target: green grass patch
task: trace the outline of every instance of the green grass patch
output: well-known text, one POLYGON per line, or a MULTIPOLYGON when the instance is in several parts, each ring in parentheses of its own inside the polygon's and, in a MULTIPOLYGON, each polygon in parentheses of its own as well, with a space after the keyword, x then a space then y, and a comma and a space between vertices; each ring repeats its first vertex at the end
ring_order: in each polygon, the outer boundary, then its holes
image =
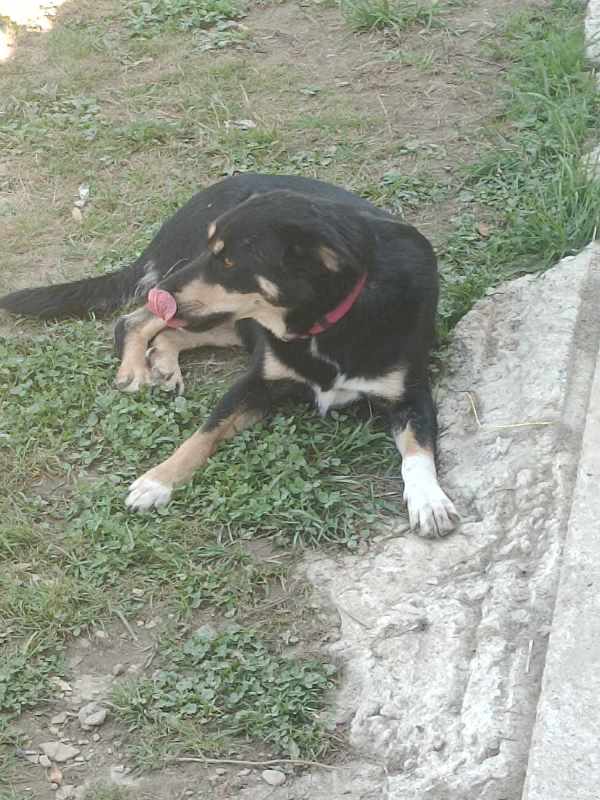
POLYGON ((267 745, 271 750, 294 757, 317 757, 326 750, 327 737, 317 714, 323 709, 324 693, 332 687, 333 666, 312 660, 289 660, 274 653, 256 632, 233 626, 220 633, 206 626, 181 645, 172 645, 161 648, 161 667, 155 671, 151 679, 138 680, 118 687, 112 696, 116 711, 128 725, 141 729, 142 736, 159 733, 159 740, 170 742, 164 756, 182 746, 178 736, 187 720, 195 720, 195 735, 203 738, 205 748, 212 739, 211 752, 219 751, 227 740, 253 740, 267 745))
POLYGON ((446 334, 489 286, 522 273, 544 270, 566 255, 574 253, 594 237, 600 218, 600 182, 584 167, 589 144, 599 140, 600 101, 594 77, 585 60, 581 4, 573 0, 553 0, 549 9, 528 9, 507 22, 503 44, 493 46, 511 60, 503 92, 507 101, 492 144, 479 162, 467 168, 461 196, 463 209, 442 249, 443 291, 441 309, 443 330, 446 334))
POLYGON ((242 4, 231 0, 134 0, 129 9, 127 23, 132 36, 149 37, 160 35, 163 31, 187 31, 199 28, 208 28, 227 21, 236 20, 242 17, 244 13, 242 4))
POLYGON ((351 28, 356 31, 388 30, 394 32, 399 32, 415 26, 420 26, 427 29, 441 25, 442 6, 434 0, 430 2, 419 0, 341 0, 341 7, 343 15, 351 28))
MULTIPOLYGON (((48 676, 60 669, 57 660, 69 639, 109 621, 140 616, 149 597, 171 609, 177 617, 189 618, 197 609, 219 609, 225 618, 240 617, 269 597, 270 588, 286 574, 285 558, 256 559, 244 542, 251 537, 273 537, 276 548, 297 543, 343 542, 352 547, 390 507, 382 491, 388 469, 397 485, 398 460, 388 436, 371 423, 359 423, 339 414, 325 422, 310 412, 276 416, 272 422, 245 432, 223 447, 191 485, 179 492, 171 505, 157 514, 131 514, 123 506, 128 483, 146 468, 162 459, 201 423, 240 366, 225 365, 183 398, 148 392, 133 397, 116 392, 110 384, 115 365, 105 328, 93 321, 47 326, 45 334, 0 340, 0 459, 7 467, 5 490, 0 497, 4 525, 0 538, 0 560, 6 567, 0 580, 0 614, 6 651, 0 664, 0 708, 7 721, 48 695, 48 676)), ((231 684, 253 680, 254 671, 278 673, 273 685, 244 695, 246 705, 257 700, 255 715, 242 703, 229 727, 221 723, 209 746, 227 749, 230 736, 256 736, 285 752, 315 752, 321 749, 319 728, 313 718, 316 693, 330 684, 323 677, 308 685, 320 667, 293 661, 275 661, 254 634, 237 629, 211 657, 236 670, 231 684)), ((190 747, 203 735, 189 714, 183 713, 178 742, 190 747)), ((229 699, 222 697, 219 714, 229 714, 229 699)), ((173 719, 178 713, 176 703, 168 712, 173 719)), ((199 651, 185 655, 200 660, 199 651)))

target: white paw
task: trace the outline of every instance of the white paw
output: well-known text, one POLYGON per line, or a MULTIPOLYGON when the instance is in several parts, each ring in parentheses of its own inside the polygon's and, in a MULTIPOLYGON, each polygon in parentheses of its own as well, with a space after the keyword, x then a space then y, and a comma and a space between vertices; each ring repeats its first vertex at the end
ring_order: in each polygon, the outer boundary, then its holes
POLYGON ((162 506, 168 503, 172 494, 172 488, 155 479, 143 476, 135 481, 130 487, 126 502, 126 506, 130 509, 135 511, 142 510, 147 510, 153 507, 157 507, 162 506))
POLYGON ((402 472, 405 485, 404 494, 404 499, 407 505, 411 530, 417 530, 423 536, 427 537, 444 536, 456 527, 460 518, 452 502, 438 484, 435 467, 432 457, 428 455, 414 455, 403 459, 402 472))
POLYGON ((427 537, 444 536, 454 529, 458 523, 460 518, 452 502, 436 482, 435 483, 411 484, 405 486, 404 499, 407 505, 411 530, 417 530, 423 536, 427 537))

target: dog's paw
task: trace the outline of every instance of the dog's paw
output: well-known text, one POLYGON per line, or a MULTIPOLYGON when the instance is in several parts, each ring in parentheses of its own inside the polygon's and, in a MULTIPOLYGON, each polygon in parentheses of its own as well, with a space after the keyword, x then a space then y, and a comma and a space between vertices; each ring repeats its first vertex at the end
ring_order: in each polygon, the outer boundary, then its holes
POLYGON ((128 495, 126 501, 127 508, 134 511, 143 511, 148 510, 153 507, 159 507, 167 504, 171 498, 173 488, 152 477, 148 473, 139 478, 130 486, 128 495))
POLYGON ((410 527, 422 536, 430 538, 441 537, 446 535, 454 529, 460 521, 460 517, 452 502, 434 480, 430 482, 414 483, 405 487, 404 498, 407 505, 410 527))
POLYGON ((138 391, 144 386, 148 386, 152 385, 152 378, 150 370, 144 365, 137 365, 132 368, 120 368, 114 382, 115 387, 121 391, 129 393, 133 393, 138 391))
POLYGON ((157 346, 152 346, 146 352, 145 357, 147 366, 150 372, 150 378, 153 385, 158 386, 167 391, 173 391, 180 395, 184 392, 184 383, 183 378, 178 361, 178 356, 176 352, 162 350, 157 346))

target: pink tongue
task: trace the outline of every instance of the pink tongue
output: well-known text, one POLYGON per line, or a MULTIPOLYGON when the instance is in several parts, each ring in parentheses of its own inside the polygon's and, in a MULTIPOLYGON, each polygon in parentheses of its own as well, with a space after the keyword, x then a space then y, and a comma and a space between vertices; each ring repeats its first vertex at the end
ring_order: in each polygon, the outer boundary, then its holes
POLYGON ((177 304, 174 298, 169 292, 156 288, 149 290, 146 306, 153 314, 166 322, 169 327, 178 327, 186 324, 182 321, 173 319, 177 310, 177 304))

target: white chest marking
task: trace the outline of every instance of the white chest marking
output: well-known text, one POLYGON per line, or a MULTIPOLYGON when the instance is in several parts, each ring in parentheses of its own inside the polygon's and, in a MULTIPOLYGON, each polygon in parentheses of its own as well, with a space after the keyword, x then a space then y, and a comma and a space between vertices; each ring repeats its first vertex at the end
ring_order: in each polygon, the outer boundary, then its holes
POLYGON ((330 389, 325 391, 315 384, 311 384, 319 411, 324 416, 330 408, 344 406, 364 396, 372 396, 392 400, 400 398, 404 391, 404 371, 400 369, 394 369, 384 375, 375 378, 349 377, 339 371, 339 364, 319 353, 316 338, 312 337, 310 349, 313 356, 329 363, 336 367, 338 373, 330 389))

